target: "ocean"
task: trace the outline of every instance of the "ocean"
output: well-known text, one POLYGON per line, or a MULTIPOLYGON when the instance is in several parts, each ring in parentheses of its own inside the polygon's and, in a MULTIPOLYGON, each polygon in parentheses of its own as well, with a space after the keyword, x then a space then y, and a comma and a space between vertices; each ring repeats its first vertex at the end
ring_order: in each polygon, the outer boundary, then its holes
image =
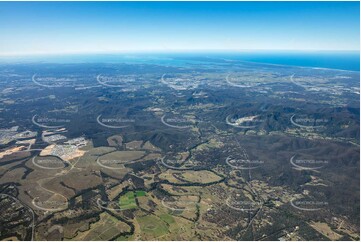
POLYGON ((0 57, 0 63, 4 64, 17 63, 96 63, 112 63, 145 64, 168 65, 180 66, 193 63, 221 62, 228 61, 250 62, 280 65, 319 68, 335 69, 353 71, 360 71, 360 51, 330 52, 323 51, 303 52, 288 52, 282 51, 278 52, 268 51, 263 52, 259 51, 251 52, 207 52, 163 53, 129 53, 123 54, 119 53, 111 54, 81 54, 30 56, 20 57, 0 57))
POLYGON ((318 52, 261 52, 234 54, 230 54, 226 55, 230 60, 247 61, 261 63, 284 65, 297 66, 307 67, 335 69, 355 71, 360 71, 360 52, 356 51, 338 52, 325 52, 318 52))

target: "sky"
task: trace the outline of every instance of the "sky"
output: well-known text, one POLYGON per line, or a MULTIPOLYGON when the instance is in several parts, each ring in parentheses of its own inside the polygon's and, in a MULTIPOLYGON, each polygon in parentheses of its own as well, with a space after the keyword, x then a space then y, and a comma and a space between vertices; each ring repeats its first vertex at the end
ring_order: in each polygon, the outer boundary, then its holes
POLYGON ((137 52, 205 51, 284 50, 304 51, 309 50, 359 50, 360 44, 360 2, 0 2, 0 56, 15 55, 48 54, 137 52))

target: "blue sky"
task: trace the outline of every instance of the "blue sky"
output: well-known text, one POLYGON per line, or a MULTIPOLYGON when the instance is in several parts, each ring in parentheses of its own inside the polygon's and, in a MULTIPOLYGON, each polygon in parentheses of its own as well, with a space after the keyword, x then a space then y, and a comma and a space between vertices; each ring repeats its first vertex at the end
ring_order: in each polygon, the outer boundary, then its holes
POLYGON ((22 55, 33 54, 119 52, 152 51, 156 52, 206 50, 359 50, 360 43, 359 2, 0 2, 0 55, 22 55))

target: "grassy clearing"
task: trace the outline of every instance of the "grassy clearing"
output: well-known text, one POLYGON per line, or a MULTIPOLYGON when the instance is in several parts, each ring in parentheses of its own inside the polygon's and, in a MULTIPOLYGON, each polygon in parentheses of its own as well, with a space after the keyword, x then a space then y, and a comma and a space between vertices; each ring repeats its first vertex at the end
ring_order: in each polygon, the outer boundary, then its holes
POLYGON ((76 237, 71 240, 87 240, 85 241, 94 240, 99 240, 106 241, 111 239, 118 234, 122 232, 128 232, 130 228, 128 225, 123 222, 118 220, 114 217, 106 213, 102 213, 101 215, 100 213, 100 220, 90 225, 90 229, 83 232, 79 231, 76 237))
POLYGON ((132 161, 137 160, 143 156, 144 156, 145 152, 143 151, 115 151, 104 155, 100 157, 99 156, 100 160, 116 160, 122 163, 126 163, 132 161))
POLYGON ((146 196, 146 192, 144 191, 140 191, 142 190, 138 191, 135 192, 137 197, 139 197, 146 196))
POLYGON ((121 209, 130 209, 137 208, 136 197, 142 197, 146 196, 146 192, 141 190, 137 191, 130 191, 120 197, 119 201, 119 205, 121 209))
POLYGON ((168 233, 168 227, 166 223, 157 217, 152 215, 136 218, 140 226, 142 233, 142 238, 147 239, 156 238, 160 236, 164 235, 168 233))
POLYGON ((175 171, 169 170, 160 174, 159 178, 166 180, 170 182, 178 184, 191 183, 198 183, 203 184, 207 183, 214 182, 221 180, 222 178, 212 172, 206 170, 192 171, 194 170, 180 171, 175 171))
POLYGON ((191 171, 183 172, 182 174, 184 179, 190 182, 203 183, 208 183, 217 181, 221 179, 223 179, 212 172, 205 170, 201 170, 203 171, 191 171))
POLYGON ((169 214, 164 213, 166 214, 162 214, 158 217, 160 217, 160 219, 169 224, 173 224, 175 221, 173 217, 174 216, 172 216, 169 214))
POLYGON ((132 191, 127 192, 127 193, 120 197, 119 202, 119 207, 122 209, 130 209, 137 208, 136 200, 135 199, 135 195, 133 191, 132 191))

